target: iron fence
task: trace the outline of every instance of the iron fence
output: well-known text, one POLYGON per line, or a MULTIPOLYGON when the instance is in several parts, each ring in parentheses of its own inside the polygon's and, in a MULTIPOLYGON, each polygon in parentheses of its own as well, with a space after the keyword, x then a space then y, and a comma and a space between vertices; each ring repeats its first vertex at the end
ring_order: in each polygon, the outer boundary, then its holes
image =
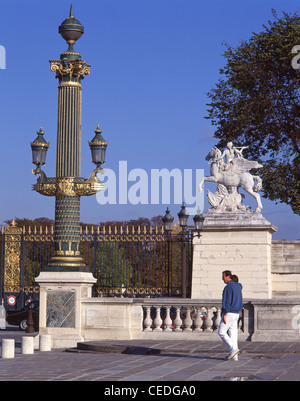
MULTIPOLYGON (((183 236, 179 230, 175 231, 170 234, 165 233, 162 227, 124 227, 120 226, 110 227, 91 226, 82 228, 80 251, 85 263, 98 281, 93 287, 93 296, 144 297, 166 297, 175 296, 190 295, 192 256, 192 244, 190 232, 183 236), (182 251, 185 246, 186 280, 182 276, 183 255, 182 251), (186 290, 182 288, 183 282, 186 290)), ((54 255, 54 238, 53 227, 18 227, 14 222, 0 233, 1 258, 1 281, 2 297, 7 307, 14 307, 23 303, 26 296, 38 297, 39 286, 35 283, 35 279, 54 255), (14 296, 16 301, 15 305, 10 305, 8 301, 10 296, 11 304, 14 296)))

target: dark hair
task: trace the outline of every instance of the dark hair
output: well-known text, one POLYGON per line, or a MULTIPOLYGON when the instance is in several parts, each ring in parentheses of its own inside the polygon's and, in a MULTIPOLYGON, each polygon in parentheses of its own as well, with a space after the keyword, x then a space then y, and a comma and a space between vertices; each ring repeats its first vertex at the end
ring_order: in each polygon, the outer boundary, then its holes
POLYGON ((227 270, 226 270, 222 272, 222 275, 225 275, 226 277, 230 276, 230 279, 232 275, 231 271, 227 270))
POLYGON ((239 282, 238 276, 236 275, 231 275, 231 277, 232 281, 237 282, 239 282))

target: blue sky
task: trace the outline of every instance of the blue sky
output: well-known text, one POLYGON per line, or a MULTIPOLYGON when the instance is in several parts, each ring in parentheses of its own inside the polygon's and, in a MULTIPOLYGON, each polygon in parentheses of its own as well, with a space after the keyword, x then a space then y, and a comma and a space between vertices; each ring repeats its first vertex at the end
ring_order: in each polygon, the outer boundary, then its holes
MULTIPOLYGON (((295 0, 208 1, 200 0, 89 0, 83 1, 73 0, 74 15, 85 26, 85 33, 74 47, 91 66, 91 74, 82 81, 82 147, 81 176, 88 177, 93 168, 88 142, 93 136, 98 123, 102 129, 104 138, 109 140, 105 167, 118 173, 119 161, 127 161, 128 170, 141 169, 149 174, 154 169, 192 169, 204 169, 205 175, 209 175, 209 167, 204 157, 216 142, 213 138, 213 126, 205 119, 208 99, 206 94, 217 82, 220 68, 224 65, 224 42, 235 45, 255 32, 259 32, 269 19, 273 19, 271 10, 291 12, 299 11, 300 3, 295 0)), ((28 1, 1 1, 0 26, 0 44, 6 49, 6 69, 0 69, 1 96, 0 101, 1 116, 0 123, 1 146, 0 151, 1 171, 0 224, 6 219, 17 217, 34 218, 44 216, 54 219, 54 199, 37 194, 30 189, 36 178, 32 173, 30 142, 36 137, 36 132, 42 124, 50 145, 44 170, 49 177, 55 176, 56 130, 57 120, 57 81, 49 66, 49 59, 57 59, 66 48, 66 43, 58 33, 58 27, 69 14, 70 0, 28 1)), ((150 217, 164 213, 167 205, 132 205, 114 204, 100 205, 94 197, 81 198, 81 221, 89 223, 110 220, 124 220, 141 217, 150 217)), ((273 239, 300 239, 300 217, 293 214, 290 207, 263 199, 263 216, 279 229, 273 239)), ((180 206, 171 199, 170 208, 174 217, 179 212, 180 206)), ((245 204, 254 206, 253 200, 246 194, 245 204)), ((205 188, 214 192, 216 184, 205 184, 205 188)), ((205 195, 204 211, 209 208, 205 195)))

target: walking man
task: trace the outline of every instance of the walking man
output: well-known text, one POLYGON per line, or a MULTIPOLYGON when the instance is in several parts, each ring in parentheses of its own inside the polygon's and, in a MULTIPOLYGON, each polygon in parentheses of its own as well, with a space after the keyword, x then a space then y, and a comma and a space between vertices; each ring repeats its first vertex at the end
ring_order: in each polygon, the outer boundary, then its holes
POLYGON ((234 281, 230 270, 222 271, 222 279, 226 285, 223 291, 222 300, 222 309, 221 322, 219 328, 218 333, 228 349, 230 353, 226 359, 229 360, 237 360, 239 352, 238 345, 238 324, 239 314, 243 307, 242 294, 242 285, 235 280, 234 281))

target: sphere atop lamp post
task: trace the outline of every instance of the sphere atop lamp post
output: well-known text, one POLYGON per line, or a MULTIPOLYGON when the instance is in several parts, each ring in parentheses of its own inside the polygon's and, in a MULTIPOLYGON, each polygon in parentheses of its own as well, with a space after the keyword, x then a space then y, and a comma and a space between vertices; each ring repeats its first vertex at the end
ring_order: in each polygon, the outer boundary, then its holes
POLYGON ((71 5, 69 17, 65 19, 59 27, 59 32, 63 38, 64 39, 66 40, 68 44, 74 44, 81 37, 84 32, 84 28, 82 24, 73 16, 73 9, 72 5, 71 5))

